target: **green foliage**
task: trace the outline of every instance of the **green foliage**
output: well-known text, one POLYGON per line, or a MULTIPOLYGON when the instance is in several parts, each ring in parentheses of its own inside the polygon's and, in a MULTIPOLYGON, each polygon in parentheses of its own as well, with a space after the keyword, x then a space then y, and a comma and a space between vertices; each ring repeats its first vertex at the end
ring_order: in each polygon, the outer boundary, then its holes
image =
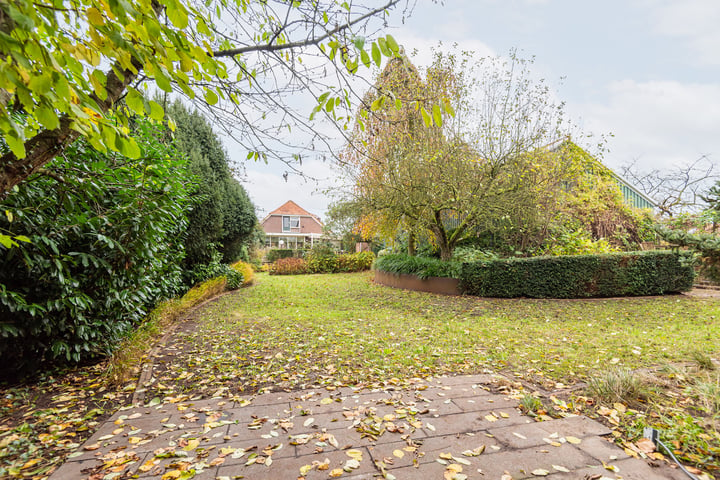
POLYGON ((692 287, 695 274, 690 260, 687 256, 665 251, 642 252, 552 257, 516 258, 463 264, 460 276, 460 287, 466 294, 490 297, 572 298, 654 295, 687 291, 692 287))
POLYGON ((303 258, 289 257, 279 259, 273 263, 270 267, 269 273, 272 275, 293 275, 309 273, 308 263, 303 258))
POLYGON ((499 258, 497 254, 491 251, 469 246, 460 246, 455 248, 451 260, 458 263, 464 263, 488 260, 493 260, 499 258))
POLYGON ((239 269, 235 269, 222 261, 220 252, 212 248, 211 244, 208 249, 212 252, 211 262, 195 265, 192 270, 185 272, 186 281, 193 285, 215 278, 220 277, 227 278, 228 290, 233 290, 239 288, 242 284, 244 280, 243 274, 239 269))
POLYGON ((310 250, 305 256, 307 263, 308 269, 310 273, 332 273, 338 271, 338 258, 334 250, 331 246, 322 246, 317 246, 310 250))
POLYGON ((337 256, 337 272, 356 272, 368 270, 372 267, 375 257, 372 252, 357 252, 359 253, 348 254, 344 254, 337 256))
POLYGON ((444 261, 436 258, 414 256, 400 253, 383 255, 376 260, 374 266, 375 270, 398 274, 408 274, 415 275, 422 279, 430 277, 444 277, 457 278, 460 272, 460 263, 444 261))
MULTIPOLYGON (((282 104, 283 93, 297 92, 293 80, 301 77, 307 90, 323 89, 312 115, 321 111, 339 122, 349 123, 350 93, 345 76, 355 74, 360 67, 370 68, 370 50, 376 63, 399 53, 399 47, 391 36, 365 41, 362 29, 376 17, 383 16, 398 0, 371 9, 343 1, 291 2, 282 16, 261 2, 208 2, 136 0, 104 2, 92 0, 16 0, 0 2, 0 56, 4 62, 0 77, 0 133, 11 150, 0 162, 0 194, 5 194, 81 135, 99 151, 113 150, 135 160, 143 153, 128 131, 132 116, 143 116, 158 122, 166 115, 163 106, 144 97, 145 81, 162 91, 181 94, 203 106, 216 106, 228 129, 242 131, 252 147, 277 136, 277 131, 300 118, 290 107, 282 104), (303 66, 301 55, 320 55, 336 72, 341 85, 325 85, 326 70, 303 66), (293 113, 266 122, 266 113, 279 107, 293 113), (28 122, 18 122, 14 114, 19 111, 28 112, 28 122)), ((265 152, 250 151, 248 158, 266 159, 265 152)))
POLYGON ((242 285, 243 287, 248 286, 253 284, 254 278, 254 271, 253 266, 249 264, 242 261, 238 261, 230 265, 231 268, 241 273, 243 277, 242 285))
POLYGON ((351 254, 336 255, 332 248, 328 246, 316 247, 306 254, 305 259, 293 258, 292 257, 279 259, 272 264, 270 270, 270 274, 289 274, 322 273, 355 272, 367 270, 371 268, 374 258, 373 252, 362 252, 351 254))
POLYGON ((271 263, 273 263, 280 259, 285 258, 293 257, 295 254, 294 250, 290 249, 272 249, 267 252, 266 256, 266 260, 271 263))
POLYGON ((52 359, 75 361, 107 353, 129 329, 144 317, 148 309, 160 299, 175 295, 181 287, 182 236, 187 224, 185 212, 191 203, 192 184, 185 160, 162 141, 165 134, 144 121, 134 124, 134 135, 141 151, 140 160, 131 160, 118 154, 102 154, 84 142, 75 143, 67 153, 9 195, 0 208, 9 213, 0 219, 0 229, 23 235, 31 240, 11 247, 0 246, 0 357, 5 365, 27 365, 31 362, 52 359))
POLYGON ((205 118, 197 112, 189 112, 181 103, 176 102, 168 108, 176 123, 175 140, 178 149, 188 157, 191 171, 195 174, 199 185, 198 198, 199 202, 188 215, 189 224, 185 246, 187 254, 186 265, 188 269, 212 261, 214 248, 221 252, 223 261, 227 263, 238 260, 244 253, 247 260, 247 248, 254 232, 257 221, 254 208, 242 186, 232 177, 227 154, 221 142, 205 118))
POLYGON ((665 241, 676 247, 686 247, 700 256, 701 266, 700 270, 701 274, 716 282, 720 282, 720 236, 715 234, 705 233, 692 234, 686 231, 671 229, 661 225, 657 225, 656 231, 665 241))
POLYGON ((617 250, 605 239, 593 240, 588 232, 582 228, 576 230, 564 231, 558 235, 552 245, 544 251, 544 255, 552 255, 556 256, 565 255, 577 255, 592 254, 609 253, 617 250))

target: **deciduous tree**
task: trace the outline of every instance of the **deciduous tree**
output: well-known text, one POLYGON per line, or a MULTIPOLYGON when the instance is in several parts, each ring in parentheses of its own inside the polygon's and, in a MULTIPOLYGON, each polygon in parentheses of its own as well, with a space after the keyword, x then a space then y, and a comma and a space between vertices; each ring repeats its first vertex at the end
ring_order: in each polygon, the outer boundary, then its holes
POLYGON ((131 0, 127 1, 75 0, 17 0, 0 3, 0 128, 9 149, 0 158, 0 196, 6 193, 61 152, 81 135, 100 151, 114 150, 134 159, 142 153, 129 132, 129 116, 140 115, 162 120, 163 108, 144 94, 148 85, 193 99, 197 107, 205 107, 250 151, 249 158, 265 158, 269 141, 273 138, 273 150, 283 156, 281 132, 291 128, 315 131, 306 114, 294 109, 287 97, 305 91, 316 99, 316 112, 324 112, 341 123, 345 120, 343 108, 350 108, 350 92, 344 78, 362 66, 380 65, 382 56, 392 56, 399 48, 390 35, 370 43, 364 35, 372 20, 383 16, 401 0, 390 0, 376 7, 364 7, 353 2, 334 0, 307 2, 237 0, 198 2, 186 0, 131 0))
POLYGON ((529 222, 539 209, 550 210, 555 193, 569 170, 549 148, 562 136, 562 106, 551 103, 548 87, 532 80, 526 62, 512 55, 508 61, 486 60, 476 63, 470 54, 450 55, 438 52, 423 78, 405 57, 392 60, 378 79, 374 89, 365 100, 376 113, 355 128, 356 142, 348 147, 346 157, 352 183, 352 192, 366 209, 368 224, 387 234, 399 228, 417 234, 427 234, 440 250, 442 258, 448 259, 458 242, 470 235, 496 227, 504 219, 511 218, 529 222))

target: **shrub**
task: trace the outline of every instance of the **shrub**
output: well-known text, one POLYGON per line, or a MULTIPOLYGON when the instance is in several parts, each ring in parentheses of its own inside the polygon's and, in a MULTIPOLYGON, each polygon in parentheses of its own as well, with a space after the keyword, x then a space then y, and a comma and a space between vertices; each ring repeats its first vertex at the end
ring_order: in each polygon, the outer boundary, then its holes
POLYGON ((279 259, 270 266, 269 274, 273 275, 291 275, 308 273, 309 271, 307 262, 300 258, 291 257, 279 259))
POLYGON ((338 258, 331 246, 316 246, 306 254, 305 258, 307 262, 308 270, 311 273, 333 273, 338 271, 338 258))
POLYGON ((342 272, 357 272, 371 269, 375 257, 372 252, 360 252, 358 253, 338 255, 337 260, 337 271, 342 272))
POLYGON ((451 260, 460 263, 466 263, 487 260, 493 260, 499 258, 497 254, 489 250, 485 250, 470 246, 460 246, 455 248, 451 260))
POLYGON ((456 262, 447 262, 436 258, 413 256, 406 254, 388 254, 376 259, 374 267, 376 270, 398 274, 410 274, 415 275, 423 279, 430 277, 446 277, 457 278, 460 272, 460 264, 456 262))
POLYGON ((292 257, 294 256, 294 251, 291 249, 270 249, 266 255, 266 259, 269 263, 273 263, 280 259, 292 257))
POLYGON ((231 268, 241 273, 243 277, 242 287, 252 285, 254 278, 254 266, 250 264, 246 263, 242 261, 239 261, 232 264, 231 268))
POLYGON ((35 369, 43 361, 79 361, 108 354, 126 333, 144 318, 148 310, 160 300, 177 295, 181 289, 181 263, 184 257, 182 240, 187 223, 185 213, 191 204, 192 178, 188 173, 186 161, 162 140, 164 133, 147 122, 138 120, 134 125, 133 134, 141 149, 140 159, 132 160, 115 153, 100 153, 82 140, 74 143, 65 153, 48 164, 45 172, 39 173, 10 193, 1 205, 0 230, 27 237, 30 241, 14 246, 0 246, 0 359, 8 372, 22 368, 35 369))
POLYGON ((694 280, 694 270, 688 257, 667 251, 640 252, 552 257, 516 258, 463 264, 460 276, 460 288, 467 294, 491 297, 571 298, 623 296, 657 295, 687 291, 691 288, 694 280))

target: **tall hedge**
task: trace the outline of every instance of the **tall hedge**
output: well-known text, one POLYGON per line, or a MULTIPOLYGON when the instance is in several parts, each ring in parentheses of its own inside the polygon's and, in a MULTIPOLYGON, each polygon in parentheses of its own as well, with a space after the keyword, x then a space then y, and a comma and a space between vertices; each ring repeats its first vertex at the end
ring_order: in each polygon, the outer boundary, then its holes
POLYGON ((695 273, 689 257, 669 251, 650 251, 646 252, 617 253, 596 255, 520 258, 484 261, 462 264, 460 276, 460 287, 466 294, 489 297, 573 298, 627 296, 657 295, 687 291, 692 287, 695 273))
POLYGON ((162 141, 166 133, 144 121, 137 121, 132 133, 143 153, 137 161, 112 153, 100 153, 81 140, 12 192, 0 205, 0 230, 26 236, 30 240, 8 248, 0 245, 0 360, 7 374, 17 369, 33 369, 40 361, 62 359, 76 361, 107 353, 118 340, 145 316, 146 312, 160 299, 175 296, 181 289, 181 262, 184 255, 183 236, 187 223, 186 213, 193 187, 186 160, 171 146, 162 141))
POLYGON ((180 152, 187 156, 190 170, 197 177, 199 201, 188 214, 189 222, 185 244, 187 269, 197 265, 210 263, 213 259, 211 244, 221 252, 223 261, 227 263, 238 260, 242 255, 244 245, 248 242, 257 222, 254 207, 242 185, 233 178, 227 153, 224 149, 221 142, 206 119, 199 112, 189 112, 182 103, 176 102, 168 107, 168 113, 176 121, 175 144, 180 152))

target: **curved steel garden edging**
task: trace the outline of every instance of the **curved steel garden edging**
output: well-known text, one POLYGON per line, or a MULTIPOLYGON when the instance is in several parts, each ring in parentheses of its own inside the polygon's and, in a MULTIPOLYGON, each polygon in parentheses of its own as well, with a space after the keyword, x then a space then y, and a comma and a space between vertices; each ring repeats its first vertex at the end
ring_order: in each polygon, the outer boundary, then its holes
POLYGON ((438 277, 429 277, 423 280, 417 276, 408 274, 398 274, 375 270, 374 281, 379 284, 395 288, 448 295, 461 295, 462 293, 459 288, 459 280, 454 278, 438 277))

